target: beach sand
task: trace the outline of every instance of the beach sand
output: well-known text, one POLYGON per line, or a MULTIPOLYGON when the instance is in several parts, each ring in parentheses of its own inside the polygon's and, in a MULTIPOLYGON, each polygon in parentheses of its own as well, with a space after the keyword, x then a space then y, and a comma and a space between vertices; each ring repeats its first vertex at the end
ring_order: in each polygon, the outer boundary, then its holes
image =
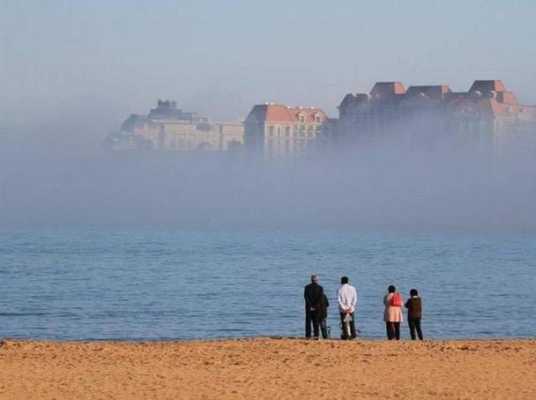
POLYGON ((536 399, 536 340, 472 341, 392 342, 361 340, 351 342, 335 341, 309 341, 294 339, 258 339, 175 342, 57 342, 3 341, 0 348, 0 399, 107 399, 396 399, 536 399))

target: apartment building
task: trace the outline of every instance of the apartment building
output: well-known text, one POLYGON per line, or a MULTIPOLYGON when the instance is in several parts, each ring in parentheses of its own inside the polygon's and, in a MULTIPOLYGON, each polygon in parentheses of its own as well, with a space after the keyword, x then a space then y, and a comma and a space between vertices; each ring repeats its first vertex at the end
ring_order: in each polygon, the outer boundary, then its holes
POLYGON ((467 141, 496 146, 515 135, 532 134, 536 135, 536 106, 521 105, 514 94, 499 80, 476 80, 467 92, 453 92, 448 85, 411 86, 407 88, 400 82, 377 82, 369 93, 347 94, 339 105, 339 120, 337 126, 337 138, 343 142, 349 141, 370 140, 379 137, 396 133, 410 135, 416 132, 428 132, 430 138, 448 135, 467 141))
POLYGON ((156 108, 151 109, 148 115, 132 115, 122 124, 120 132, 110 137, 109 141, 114 149, 120 150, 125 149, 147 149, 167 151, 227 151, 239 149, 244 144, 244 130, 242 122, 212 122, 196 113, 183 111, 177 108, 175 101, 165 100, 159 100, 156 108))
POLYGON ((245 145, 248 150, 264 156, 269 159, 303 154, 306 150, 311 150, 320 143, 324 132, 324 124, 328 120, 327 115, 318 107, 293 107, 281 104, 268 103, 253 106, 245 121, 245 145))

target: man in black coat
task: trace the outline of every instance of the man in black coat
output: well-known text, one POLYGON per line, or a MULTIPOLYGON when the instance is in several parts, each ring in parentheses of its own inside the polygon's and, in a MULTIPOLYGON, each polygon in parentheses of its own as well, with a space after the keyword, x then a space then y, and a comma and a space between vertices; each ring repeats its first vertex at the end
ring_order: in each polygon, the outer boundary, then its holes
POLYGON ((304 290, 305 308, 305 334, 306 338, 311 338, 311 323, 313 326, 313 334, 315 338, 319 338, 319 328, 321 320, 320 315, 324 294, 322 286, 318 285, 319 279, 317 275, 311 275, 311 283, 305 286, 304 290))

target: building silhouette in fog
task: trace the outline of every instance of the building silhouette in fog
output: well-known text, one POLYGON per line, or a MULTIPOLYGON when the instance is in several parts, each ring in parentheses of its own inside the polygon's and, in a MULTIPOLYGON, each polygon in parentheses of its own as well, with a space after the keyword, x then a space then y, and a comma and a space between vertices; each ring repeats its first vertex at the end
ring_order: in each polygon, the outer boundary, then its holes
POLYGON ((269 159, 301 154, 311 151, 321 143, 328 121, 327 113, 316 107, 293 107, 281 104, 271 103, 266 103, 253 106, 244 123, 245 131, 245 145, 247 150, 269 159))
POLYGON ((177 108, 175 101, 165 100, 159 100, 156 108, 151 109, 148 115, 141 115, 133 114, 124 121, 119 132, 108 136, 108 142, 112 148, 117 150, 134 149, 145 149, 169 151, 226 151, 240 148, 243 144, 244 131, 242 122, 211 122, 205 117, 193 112, 186 112, 177 108))
POLYGON ((369 93, 347 94, 339 105, 339 116, 336 139, 343 143, 375 140, 385 135, 399 134, 411 140, 411 135, 418 131, 420 135, 418 139, 423 141, 423 133, 428 133, 424 140, 432 141, 439 139, 438 135, 447 135, 466 142, 498 146, 517 135, 536 134, 536 106, 521 105, 514 94, 506 88, 500 80, 476 80, 467 92, 453 92, 448 85, 412 86, 406 89, 402 82, 377 82, 369 93))
POLYGON ((146 115, 133 114, 123 122, 120 132, 108 136, 107 143, 114 149, 150 149, 168 151, 222 151, 237 150, 244 147, 251 153, 267 159, 302 155, 307 153, 357 148, 366 143, 381 143, 388 138, 414 146, 437 147, 449 142, 469 149, 500 150, 520 138, 529 139, 532 146, 536 146, 536 106, 521 105, 515 95, 499 80, 476 80, 467 92, 454 92, 447 84, 405 87, 401 82, 377 82, 368 93, 347 94, 339 104, 339 119, 331 119, 319 107, 288 106, 283 104, 269 103, 254 105, 244 122, 211 122, 206 117, 179 109, 174 101, 162 100, 146 115))

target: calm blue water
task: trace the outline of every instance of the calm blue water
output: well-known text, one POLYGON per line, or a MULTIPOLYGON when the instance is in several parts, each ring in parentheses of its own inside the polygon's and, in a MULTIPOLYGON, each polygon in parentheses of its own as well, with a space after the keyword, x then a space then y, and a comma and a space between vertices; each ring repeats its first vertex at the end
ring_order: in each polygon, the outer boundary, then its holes
MULTIPOLYGON (((303 288, 311 272, 317 272, 333 304, 339 276, 347 274, 358 289, 358 326, 365 337, 384 337, 382 296, 388 284, 396 284, 405 295, 411 287, 417 287, 423 295, 425 311, 423 323, 426 336, 438 338, 535 336, 536 332, 534 312, 536 305, 536 237, 519 235, 463 235, 373 234, 338 232, 284 232, 222 231, 212 232, 145 229, 122 231, 71 230, 0 232, 0 336, 28 338, 77 339, 111 339, 207 338, 258 335, 303 335, 303 288)), ((334 304, 328 321, 334 333, 339 333, 334 304)))

